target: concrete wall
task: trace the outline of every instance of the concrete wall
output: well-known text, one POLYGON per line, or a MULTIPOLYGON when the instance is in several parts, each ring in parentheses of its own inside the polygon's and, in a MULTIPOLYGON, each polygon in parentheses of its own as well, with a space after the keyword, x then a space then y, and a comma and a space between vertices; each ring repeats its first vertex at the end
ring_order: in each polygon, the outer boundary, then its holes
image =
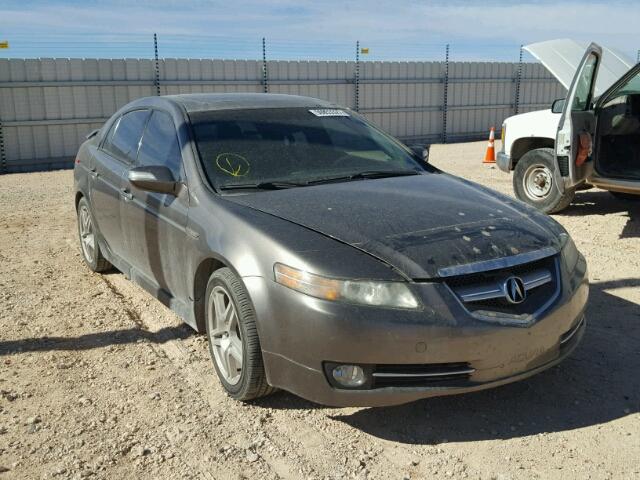
MULTIPOLYGON (((518 63, 450 62, 447 78, 445 62, 363 62, 360 66, 356 90, 356 62, 336 61, 268 61, 267 66, 268 92, 305 95, 326 99, 358 110, 385 130, 407 141, 448 142, 485 138, 491 125, 500 128, 503 119, 515 113, 518 63), (444 99, 445 85, 447 89, 446 128, 444 99)), ((136 98, 156 94, 154 61, 141 59, 0 59, 0 132, 4 145, 4 156, 0 150, 0 172, 69 167, 78 147, 87 133, 98 127, 119 107, 136 98)), ((199 92, 261 92, 265 90, 262 61, 175 59, 166 58, 159 61, 160 93, 165 94, 199 92)), ((556 98, 564 96, 564 88, 539 64, 523 63, 520 85, 519 113, 545 108, 556 98)))

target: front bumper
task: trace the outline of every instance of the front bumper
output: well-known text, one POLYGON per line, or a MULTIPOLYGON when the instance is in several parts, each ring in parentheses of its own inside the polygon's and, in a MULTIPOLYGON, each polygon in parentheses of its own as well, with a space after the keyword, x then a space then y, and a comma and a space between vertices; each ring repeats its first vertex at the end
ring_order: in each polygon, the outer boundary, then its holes
POLYGON ((513 170, 511 157, 507 154, 503 152, 498 152, 496 158, 496 163, 499 169, 507 173, 511 172, 513 170))
POLYGON ((445 285, 438 283, 412 284, 426 307, 420 311, 386 309, 349 305, 315 299, 291 290, 268 279, 253 277, 243 279, 256 309, 266 374, 270 384, 315 402, 337 406, 381 406, 405 403, 422 398, 469 392, 497 386, 526 378, 560 362, 573 351, 585 331, 584 312, 588 295, 586 264, 582 257, 573 273, 562 275, 562 292, 555 304, 539 319, 528 327, 499 324, 476 319, 458 302, 445 285), (324 362, 366 365, 420 365, 465 362, 475 370, 462 382, 415 387, 397 386, 359 390, 337 389, 330 384, 323 368, 324 362))

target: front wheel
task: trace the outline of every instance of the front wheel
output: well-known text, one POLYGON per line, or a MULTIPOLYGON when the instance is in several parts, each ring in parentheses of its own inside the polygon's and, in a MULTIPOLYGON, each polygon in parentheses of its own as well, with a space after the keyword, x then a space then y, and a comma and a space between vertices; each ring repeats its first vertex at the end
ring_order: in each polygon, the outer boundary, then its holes
POLYGON ((219 380, 226 391, 232 398, 242 401, 252 400, 272 393, 275 389, 268 384, 265 375, 260 344, 257 331, 255 313, 244 286, 239 278, 228 268, 221 268, 213 273, 208 283, 206 293, 206 327, 210 352, 219 380))
POLYGON ((553 150, 549 148, 541 148, 532 150, 523 155, 517 163, 514 171, 513 186, 516 197, 525 202, 546 213, 553 213, 561 211, 569 205, 575 196, 575 188, 568 188, 562 193, 558 190, 553 174, 555 167, 553 150))

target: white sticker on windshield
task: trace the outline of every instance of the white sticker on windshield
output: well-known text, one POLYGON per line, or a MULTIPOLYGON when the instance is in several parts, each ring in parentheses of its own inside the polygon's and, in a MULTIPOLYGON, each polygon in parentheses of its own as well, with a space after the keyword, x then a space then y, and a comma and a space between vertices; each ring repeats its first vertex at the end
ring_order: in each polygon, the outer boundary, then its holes
POLYGON ((311 109, 310 112, 316 116, 321 117, 327 117, 344 116, 348 117, 350 115, 346 111, 338 109, 311 109))

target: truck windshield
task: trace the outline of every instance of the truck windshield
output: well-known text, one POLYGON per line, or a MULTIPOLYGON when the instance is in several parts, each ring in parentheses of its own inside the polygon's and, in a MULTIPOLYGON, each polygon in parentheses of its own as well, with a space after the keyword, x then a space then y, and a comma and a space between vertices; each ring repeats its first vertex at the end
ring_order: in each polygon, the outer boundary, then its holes
POLYGON ((224 110, 192 113, 190 117, 200 157, 209 180, 216 189, 225 190, 248 188, 287 188, 331 181, 346 181, 356 179, 418 174, 426 171, 426 165, 422 165, 403 145, 373 127, 356 114, 347 110, 314 108, 273 108, 259 109, 224 110))

